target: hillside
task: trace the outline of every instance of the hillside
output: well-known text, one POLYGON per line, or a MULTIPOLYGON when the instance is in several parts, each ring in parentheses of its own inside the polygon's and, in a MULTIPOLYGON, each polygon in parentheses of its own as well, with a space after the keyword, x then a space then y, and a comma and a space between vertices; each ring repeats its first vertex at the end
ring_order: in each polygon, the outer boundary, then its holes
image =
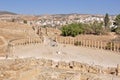
POLYGON ((37 36, 34 32, 31 26, 24 24, 17 23, 9 22, 0 21, 0 55, 5 53, 5 50, 3 49, 5 49, 3 45, 5 41, 6 42, 7 42, 14 39, 23 38, 32 37, 34 37, 32 36, 37 37, 37 36))
POLYGON ((17 14, 12 12, 6 11, 0 11, 0 15, 8 14, 11 15, 15 15, 17 14))

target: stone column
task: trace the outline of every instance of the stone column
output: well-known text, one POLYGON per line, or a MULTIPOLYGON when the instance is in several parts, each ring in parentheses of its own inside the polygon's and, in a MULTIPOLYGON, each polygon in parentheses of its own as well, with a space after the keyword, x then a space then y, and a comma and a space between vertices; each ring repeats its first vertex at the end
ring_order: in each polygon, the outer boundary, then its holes
POLYGON ((95 43, 94 45, 96 49, 96 42, 97 41, 94 41, 95 43))
POLYGON ((83 40, 83 46, 85 46, 85 40, 83 40))
POLYGON ((118 52, 120 52, 120 44, 119 42, 118 48, 118 52))
POLYGON ((87 40, 84 40, 84 46, 87 47, 87 40))
POLYGON ((105 42, 102 42, 103 46, 103 49, 105 49, 105 42))
POLYGON ((81 46, 83 46, 83 40, 81 38, 80 42, 81 40, 81 46))
POLYGON ((90 47, 90 40, 88 40, 88 47, 90 47))
POLYGON ((100 49, 100 42, 98 40, 98 49, 100 49))
POLYGON ((66 40, 65 42, 66 38, 63 38, 63 44, 67 43, 66 42, 66 40))
POLYGON ((120 76, 120 64, 118 64, 117 67, 117 76, 120 76))
POLYGON ((119 52, 119 44, 117 44, 117 52, 119 52))
POLYGON ((73 44, 72 44, 73 46, 75 42, 75 38, 73 38, 73 44))
POLYGON ((102 49, 103 45, 102 47, 102 42, 100 40, 100 49, 102 49))
POLYGON ((112 44, 114 43, 110 42, 110 49, 112 52, 112 47, 113 45, 112 44))
POLYGON ((86 40, 86 47, 89 47, 89 40, 86 40))
POLYGON ((93 40, 91 41, 92 49, 94 47, 93 44, 93 40))
POLYGON ((116 47, 114 42, 114 51, 116 51, 116 47))

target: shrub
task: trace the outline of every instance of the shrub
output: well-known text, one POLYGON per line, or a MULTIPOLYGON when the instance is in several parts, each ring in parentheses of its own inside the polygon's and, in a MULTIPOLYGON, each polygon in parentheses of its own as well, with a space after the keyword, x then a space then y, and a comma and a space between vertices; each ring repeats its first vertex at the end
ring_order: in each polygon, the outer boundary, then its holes
POLYGON ((74 37, 78 35, 83 33, 83 31, 82 24, 73 23, 73 24, 66 25, 61 28, 62 34, 64 36, 70 36, 74 37))
POLYGON ((81 45, 81 41, 77 41, 73 44, 76 46, 77 46, 81 45))
POLYGON ((120 27, 117 27, 115 30, 116 34, 120 35, 120 27))
POLYGON ((114 42, 108 42, 105 48, 108 50, 111 50, 112 49, 113 51, 114 47, 114 42))
POLYGON ((101 23, 98 23, 96 20, 94 23, 90 24, 85 24, 81 23, 77 24, 79 23, 74 23, 66 25, 61 28, 62 34, 64 36, 70 36, 74 37, 80 34, 91 34, 100 35, 105 33, 105 31, 102 26, 103 25, 102 21, 101 23))

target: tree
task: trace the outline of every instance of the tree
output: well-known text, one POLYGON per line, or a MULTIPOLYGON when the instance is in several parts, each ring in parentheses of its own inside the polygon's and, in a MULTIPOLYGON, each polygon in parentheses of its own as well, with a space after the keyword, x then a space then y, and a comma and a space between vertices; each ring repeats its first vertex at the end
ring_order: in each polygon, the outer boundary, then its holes
POLYGON ((106 30, 107 30, 108 32, 109 28, 110 21, 109 16, 107 12, 104 18, 104 25, 106 30))
POLYGON ((114 25, 118 26, 117 27, 115 30, 116 33, 120 35, 120 14, 116 16, 114 25))
POLYGON ((103 27, 103 22, 100 23, 96 21, 95 22, 90 24, 80 23, 74 23, 66 25, 61 28, 62 34, 64 36, 70 36, 74 37, 80 34, 92 34, 99 35, 104 34, 104 31, 102 25, 103 27))
POLYGON ((99 23, 96 21, 95 22, 91 24, 91 25, 93 32, 92 33, 96 35, 100 35, 105 33, 104 32, 102 25, 103 25, 103 22, 99 23))
POLYGON ((74 23, 66 25, 61 28, 62 34, 64 36, 70 36, 74 37, 78 35, 83 33, 84 32, 83 29, 83 25, 81 24, 74 23))
POLYGON ((115 23, 114 24, 118 27, 120 27, 120 14, 118 15, 117 15, 115 19, 115 23))
POLYGON ((117 27, 115 31, 116 33, 116 34, 120 35, 120 27, 117 27))

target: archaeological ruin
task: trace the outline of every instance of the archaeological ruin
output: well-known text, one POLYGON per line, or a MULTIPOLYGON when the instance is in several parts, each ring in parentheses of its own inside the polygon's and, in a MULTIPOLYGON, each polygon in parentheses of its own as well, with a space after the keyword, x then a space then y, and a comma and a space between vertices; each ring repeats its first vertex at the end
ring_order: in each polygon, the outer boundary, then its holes
MULTIPOLYGON (((13 30, 12 33, 23 33, 25 37, 22 37, 14 39, 9 39, 8 41, 4 42, 5 41, 3 37, 0 37, 0 39, 5 43, 2 45, 0 45, 0 49, 1 51, 2 49, 5 54, 1 57, 0 58, 0 80, 120 80, 120 43, 115 42, 111 42, 96 40, 86 39, 78 37, 72 38, 74 37, 66 37, 58 36, 59 32, 57 31, 58 32, 54 31, 57 29, 35 27, 33 32, 32 30, 32 33, 30 28, 29 30, 31 31, 26 31, 26 29, 21 30, 17 29, 13 30), (110 57, 114 57, 113 59, 110 57), (35 36, 32 35, 35 34, 35 36)), ((1 29, 1 31, 5 31, 10 33, 8 29, 1 29)))

